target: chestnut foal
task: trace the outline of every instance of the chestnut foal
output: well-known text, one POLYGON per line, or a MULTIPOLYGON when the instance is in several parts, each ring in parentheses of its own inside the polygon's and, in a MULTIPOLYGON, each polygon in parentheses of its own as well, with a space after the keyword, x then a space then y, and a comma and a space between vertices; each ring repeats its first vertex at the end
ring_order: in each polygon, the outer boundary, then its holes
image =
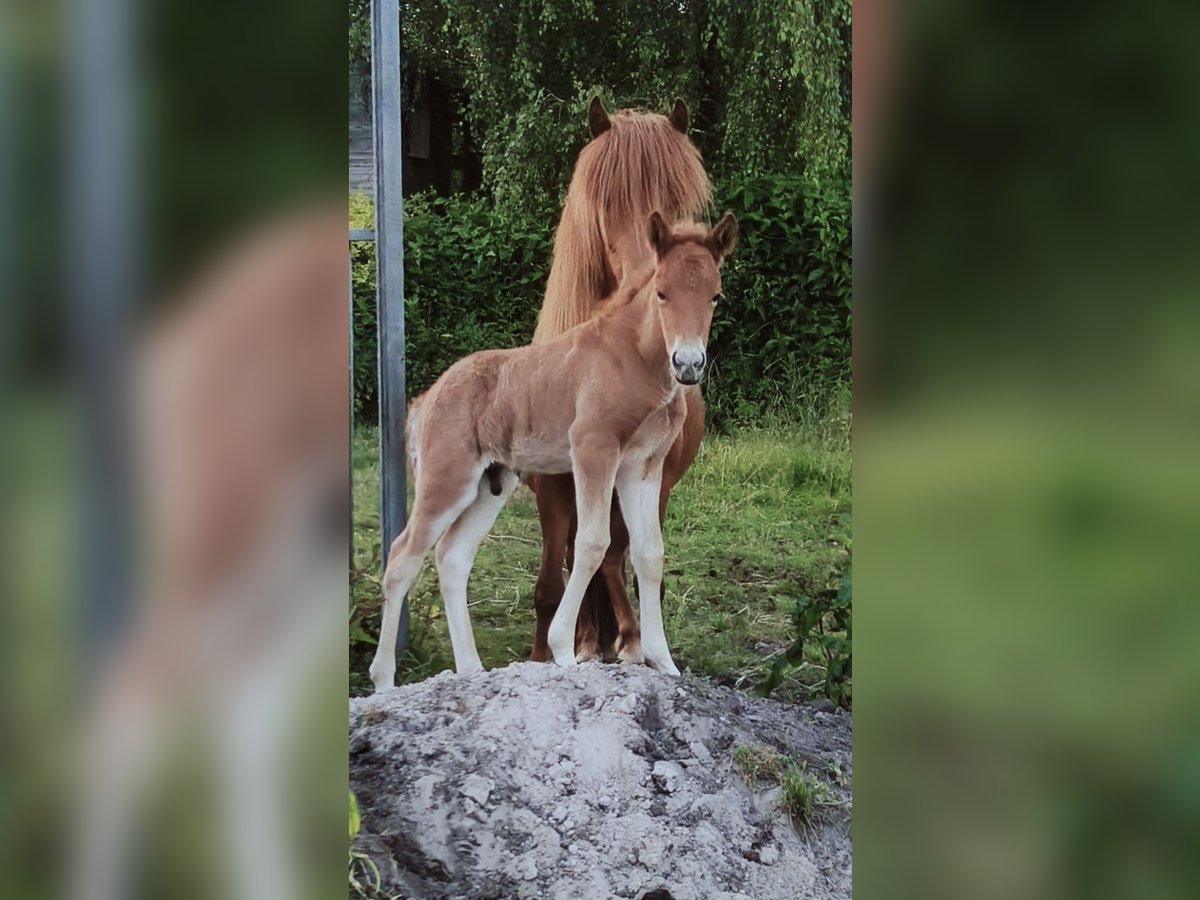
POLYGON ((729 212, 712 229, 692 223, 669 225, 657 211, 649 216, 648 235, 657 263, 637 284, 621 287, 590 320, 545 343, 515 349, 480 351, 453 364, 413 406, 409 421, 409 444, 416 481, 416 498, 410 522, 391 546, 383 581, 384 605, 380 640, 369 672, 377 691, 394 684, 395 642, 401 608, 429 550, 436 545, 437 570, 458 673, 482 670, 467 609, 466 584, 479 545, 523 473, 573 473, 578 517, 572 572, 549 630, 549 648, 559 666, 575 665, 575 625, 586 586, 599 567, 610 541, 610 504, 615 487, 628 528, 641 608, 641 645, 622 645, 619 658, 678 674, 667 645, 659 600, 664 558, 659 509, 663 463, 682 427, 687 407, 682 385, 697 384, 705 367, 708 332, 720 288, 719 266, 736 242, 737 222, 729 212))

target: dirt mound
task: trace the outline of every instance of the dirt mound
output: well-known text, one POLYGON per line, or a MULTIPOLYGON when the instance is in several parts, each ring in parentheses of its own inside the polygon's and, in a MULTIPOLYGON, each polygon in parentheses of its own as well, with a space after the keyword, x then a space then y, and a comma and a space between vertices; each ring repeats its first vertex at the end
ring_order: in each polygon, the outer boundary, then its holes
POLYGON ((773 900, 850 897, 851 849, 849 830, 851 723, 848 714, 762 700, 693 677, 673 678, 643 667, 590 663, 568 670, 545 664, 522 663, 465 677, 449 673, 350 703, 350 784, 361 809, 362 829, 355 845, 378 865, 386 892, 420 900, 506 898, 557 900, 636 898, 662 888, 676 900, 773 900), (752 788, 746 785, 747 759, 780 759, 813 788, 818 802, 809 817, 796 822, 779 808, 788 801, 768 765, 752 788))

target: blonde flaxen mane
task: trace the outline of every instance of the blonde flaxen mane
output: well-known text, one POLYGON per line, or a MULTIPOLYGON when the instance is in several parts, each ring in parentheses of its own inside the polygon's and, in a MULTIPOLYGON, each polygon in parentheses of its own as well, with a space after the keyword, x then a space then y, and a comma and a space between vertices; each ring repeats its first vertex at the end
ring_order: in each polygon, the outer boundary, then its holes
POLYGON ((644 227, 651 212, 660 211, 667 220, 701 218, 711 204, 711 187, 695 145, 665 115, 622 109, 607 119, 607 128, 582 148, 574 170, 555 237, 551 269, 534 339, 535 344, 552 338, 590 318, 598 302, 616 286, 606 261, 605 230, 610 237, 644 227))

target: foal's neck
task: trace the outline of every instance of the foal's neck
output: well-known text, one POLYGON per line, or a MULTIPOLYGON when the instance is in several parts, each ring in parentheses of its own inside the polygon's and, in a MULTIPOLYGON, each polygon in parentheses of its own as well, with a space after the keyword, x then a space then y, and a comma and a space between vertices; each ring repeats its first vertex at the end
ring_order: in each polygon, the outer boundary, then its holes
POLYGON ((654 284, 652 279, 635 293, 619 312, 634 328, 636 336, 634 345, 641 367, 656 383, 661 382, 662 386, 668 393, 672 393, 677 383, 671 373, 655 296, 654 284))

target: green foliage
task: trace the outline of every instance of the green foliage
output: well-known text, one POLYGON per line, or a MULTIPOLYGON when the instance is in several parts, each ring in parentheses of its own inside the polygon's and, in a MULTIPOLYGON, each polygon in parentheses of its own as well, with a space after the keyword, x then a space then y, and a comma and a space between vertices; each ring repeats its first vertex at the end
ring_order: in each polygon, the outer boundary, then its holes
MULTIPOLYGON (((534 327, 549 266, 551 222, 502 218, 484 198, 438 198, 421 195, 405 199, 404 274, 407 385, 410 398, 426 389, 452 362, 478 349, 519 346, 528 342, 534 327)), ((372 418, 377 402, 376 315, 374 244, 360 243, 352 248, 352 276, 354 288, 354 378, 356 415, 372 418)), ((351 227, 365 227, 370 225, 370 204, 363 197, 352 198, 351 227)))
MULTIPOLYGON (((373 898, 381 896, 381 876, 376 865, 368 855, 351 847, 349 851, 349 865, 348 884, 351 897, 373 898)), ((352 842, 361 830, 361 819, 355 794, 349 791, 349 837, 352 842)))
MULTIPOLYGON (((776 3, 747 3, 742 0, 614 0, 600 5, 590 0, 525 0, 482 13, 474 0, 403 0, 401 14, 406 109, 420 102, 427 79, 435 78, 456 97, 481 154, 485 189, 503 208, 545 215, 563 194, 571 161, 586 138, 583 111, 589 97, 598 91, 612 107, 633 106, 665 111, 675 96, 687 98, 693 114, 694 135, 712 176, 739 180, 766 172, 802 172, 812 185, 849 178, 851 0, 782 0, 776 3)), ((351 65, 363 71, 369 51, 369 3, 350 0, 351 65)))
POLYGON ((784 413, 830 395, 830 386, 849 381, 851 326, 851 259, 849 191, 841 184, 816 188, 797 176, 761 176, 736 182, 718 192, 719 209, 732 209, 739 218, 739 246, 725 264, 722 276, 725 300, 718 304, 709 343, 712 366, 704 393, 713 423, 752 421, 767 413, 784 413))
MULTIPOLYGON (((833 396, 832 386, 848 382, 851 321, 850 214, 848 192, 832 185, 818 189, 796 176, 762 176, 717 189, 720 207, 734 209, 740 224, 739 244, 723 271, 725 299, 718 305, 710 340, 712 367, 705 389, 710 426, 719 429, 772 417, 784 418, 833 396)), ((549 266, 554 219, 536 214, 501 210, 482 197, 437 198, 422 194, 405 201, 405 247, 406 365, 410 397, 425 389, 457 358, 479 349, 523 345, 531 338, 549 266)), ((362 418, 375 418, 376 384, 374 246, 366 243, 353 245, 355 413, 362 418)), ((364 197, 352 196, 350 213, 351 227, 371 227, 371 204, 364 197)))
POLYGON ((789 672, 803 664, 814 650, 824 666, 825 674, 823 688, 825 695, 847 709, 851 704, 852 668, 852 565, 848 562, 842 576, 840 588, 820 591, 813 596, 802 596, 796 603, 793 616, 794 635, 793 642, 783 657, 776 661, 766 680, 757 688, 760 695, 769 696, 789 672))

